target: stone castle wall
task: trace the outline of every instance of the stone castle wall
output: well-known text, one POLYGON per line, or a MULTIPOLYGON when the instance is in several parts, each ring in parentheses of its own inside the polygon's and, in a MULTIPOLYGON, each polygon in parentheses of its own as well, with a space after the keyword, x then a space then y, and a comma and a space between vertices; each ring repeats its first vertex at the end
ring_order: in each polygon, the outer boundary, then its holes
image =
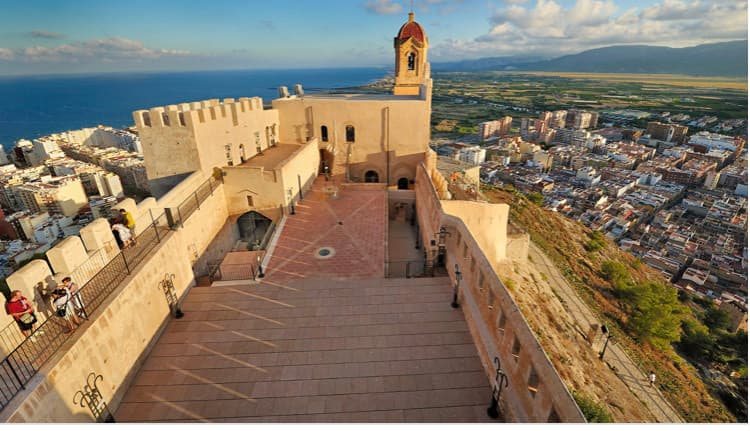
MULTIPOLYGON (((456 267, 462 273, 459 282, 459 302, 471 332, 490 383, 494 386, 496 371, 495 357, 508 379, 508 387, 502 387, 500 405, 506 421, 519 422, 585 422, 583 415, 532 331, 495 269, 499 259, 519 257, 518 244, 507 248, 513 252, 509 256, 501 255, 500 249, 487 241, 508 242, 507 234, 497 232, 503 219, 507 227, 507 205, 489 204, 461 201, 441 201, 424 164, 417 171, 416 191, 418 220, 425 245, 443 225, 451 235, 446 242, 446 267, 454 287, 456 283, 456 267), (472 221, 471 216, 477 210, 476 205, 497 206, 495 218, 491 224, 489 220, 472 221), (489 234, 490 226, 495 232, 489 237, 482 237, 489 234), (449 207, 455 215, 449 214, 445 207, 449 207)), ((514 233, 510 241, 519 240, 514 233)))

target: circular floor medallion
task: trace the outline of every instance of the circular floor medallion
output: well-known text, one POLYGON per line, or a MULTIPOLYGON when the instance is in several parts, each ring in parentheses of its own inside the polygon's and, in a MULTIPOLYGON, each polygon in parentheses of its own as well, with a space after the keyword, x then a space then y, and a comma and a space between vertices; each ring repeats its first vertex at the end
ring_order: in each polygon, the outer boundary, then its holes
POLYGON ((335 251, 333 248, 329 247, 322 247, 317 249, 315 253, 315 257, 319 259, 328 259, 334 256, 335 255, 335 251))

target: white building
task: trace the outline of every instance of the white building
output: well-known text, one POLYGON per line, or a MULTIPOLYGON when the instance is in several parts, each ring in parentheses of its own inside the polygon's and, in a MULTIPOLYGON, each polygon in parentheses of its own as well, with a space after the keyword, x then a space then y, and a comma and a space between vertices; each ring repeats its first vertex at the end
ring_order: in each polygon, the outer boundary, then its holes
POLYGON ((486 159, 486 150, 481 148, 477 146, 470 147, 461 149, 458 153, 458 159, 464 162, 474 165, 478 165, 483 163, 486 159))
POLYGON ((706 132, 707 131, 701 131, 691 136, 688 145, 693 146, 700 146, 709 150, 713 149, 726 150, 733 152, 737 151, 738 142, 735 137, 706 132))

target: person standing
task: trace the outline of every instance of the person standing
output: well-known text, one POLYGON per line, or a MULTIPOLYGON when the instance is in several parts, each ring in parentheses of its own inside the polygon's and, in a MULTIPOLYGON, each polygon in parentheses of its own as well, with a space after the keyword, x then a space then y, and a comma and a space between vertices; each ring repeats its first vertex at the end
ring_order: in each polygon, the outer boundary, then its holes
POLYGON ((135 222, 133 217, 131 213, 130 213, 124 209, 120 209, 120 213, 122 221, 122 224, 126 226, 130 231, 131 236, 132 240, 132 245, 135 245, 136 234, 135 229, 135 222))
POLYGON ((127 227, 120 223, 116 223, 111 227, 116 237, 120 240, 117 245, 120 245, 120 249, 126 249, 130 247, 131 243, 131 239, 132 239, 130 230, 127 229, 127 227))
POLYGON ((29 338, 32 342, 36 342, 36 337, 32 334, 34 329, 34 325, 37 321, 32 304, 18 289, 11 292, 10 298, 5 305, 6 313, 12 316, 15 320, 21 331, 25 337, 29 338))
POLYGON ((61 318, 65 319, 69 329, 66 333, 72 332, 74 330, 73 323, 80 326, 81 322, 75 312, 72 300, 71 295, 67 288, 63 287, 53 291, 54 300, 53 301, 53 306, 55 307, 56 313, 61 318))
POLYGON ((72 281, 71 277, 67 276, 62 279, 63 287, 67 289, 70 294, 72 298, 72 302, 77 315, 85 319, 86 315, 83 300, 80 293, 78 285, 72 281))
POLYGON ((656 379, 656 375, 653 370, 649 374, 649 385, 652 386, 654 385, 656 379))

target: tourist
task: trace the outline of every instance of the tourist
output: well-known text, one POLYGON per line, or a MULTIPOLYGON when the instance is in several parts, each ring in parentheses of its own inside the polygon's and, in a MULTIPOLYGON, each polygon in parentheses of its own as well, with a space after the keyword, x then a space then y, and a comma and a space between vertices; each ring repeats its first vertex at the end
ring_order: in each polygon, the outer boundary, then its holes
POLYGON ((79 289, 77 284, 72 281, 71 277, 67 276, 62 279, 63 287, 67 289, 70 293, 72 297, 73 306, 74 306, 76 314, 82 318, 86 318, 83 300, 79 289))
POLYGON ((66 320, 69 330, 65 332, 67 333, 74 331, 73 322, 80 326, 81 322, 75 312, 71 295, 68 289, 64 287, 53 290, 53 305, 58 316, 66 320))
POLYGON ((130 231, 130 235, 132 238, 132 245, 135 245, 136 234, 135 229, 135 222, 132 215, 124 209, 119 210, 122 222, 130 231))
POLYGON ((656 379, 656 375, 653 370, 649 374, 649 385, 652 386, 654 385, 656 379))
POLYGON ((37 321, 32 304, 19 290, 12 291, 9 299, 5 305, 6 313, 12 316, 15 320, 24 336, 28 338, 33 342, 36 342, 36 337, 32 334, 34 329, 34 325, 37 321))
POLYGON ((127 227, 120 223, 115 223, 112 227, 112 231, 115 233, 116 239, 119 238, 118 245, 122 251, 122 249, 127 249, 131 244, 131 232, 127 227))

